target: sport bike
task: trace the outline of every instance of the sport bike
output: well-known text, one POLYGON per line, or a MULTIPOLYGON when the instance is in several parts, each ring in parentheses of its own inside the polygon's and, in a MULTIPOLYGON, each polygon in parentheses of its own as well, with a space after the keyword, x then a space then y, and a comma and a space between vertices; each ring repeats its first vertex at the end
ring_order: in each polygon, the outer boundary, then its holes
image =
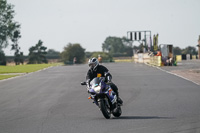
MULTIPOLYGON (((105 118, 108 119, 111 117, 111 114, 116 117, 118 117, 122 114, 121 105, 121 104, 117 102, 117 97, 115 93, 110 86, 109 83, 105 83, 105 78, 103 77, 95 77, 90 83, 91 86, 90 87, 88 90, 88 92, 90 95, 91 96, 87 99, 92 99, 93 101, 100 109, 105 118)), ((81 85, 86 85, 86 82, 82 82, 81 85)))

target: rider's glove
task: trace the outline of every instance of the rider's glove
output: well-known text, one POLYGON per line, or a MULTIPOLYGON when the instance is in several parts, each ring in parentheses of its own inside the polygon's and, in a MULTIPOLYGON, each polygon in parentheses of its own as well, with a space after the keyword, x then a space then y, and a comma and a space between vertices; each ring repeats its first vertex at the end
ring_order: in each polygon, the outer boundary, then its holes
POLYGON ((111 83, 112 76, 111 75, 109 72, 107 72, 103 75, 105 75, 105 82, 110 83, 111 83))
POLYGON ((86 86, 88 93, 90 89, 90 86, 89 79, 86 83, 86 86))
POLYGON ((107 76, 106 79, 107 77, 107 83, 111 83, 111 78, 112 80, 111 76, 107 76))

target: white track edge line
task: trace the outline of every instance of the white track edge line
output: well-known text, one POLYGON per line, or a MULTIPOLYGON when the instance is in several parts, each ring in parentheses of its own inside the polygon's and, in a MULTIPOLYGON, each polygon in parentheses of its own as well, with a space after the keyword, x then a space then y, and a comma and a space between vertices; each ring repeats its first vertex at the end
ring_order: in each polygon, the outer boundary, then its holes
POLYGON ((18 75, 14 77, 9 78, 0 80, 0 82, 11 80, 16 78, 20 78, 20 77, 28 75, 34 73, 39 72, 45 70, 46 70, 53 67, 54 66, 50 66, 50 67, 45 68, 34 72, 26 73, 19 75, 18 75))
POLYGON ((200 85, 200 84, 196 82, 182 76, 168 71, 162 69, 158 67, 155 67, 158 69, 165 72, 176 76, 184 79, 193 83, 197 85, 200 85))

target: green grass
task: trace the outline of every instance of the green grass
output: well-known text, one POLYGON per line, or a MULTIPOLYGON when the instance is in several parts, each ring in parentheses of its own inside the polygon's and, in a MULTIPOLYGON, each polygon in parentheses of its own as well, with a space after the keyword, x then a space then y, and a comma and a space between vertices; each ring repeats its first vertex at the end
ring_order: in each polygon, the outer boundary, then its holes
POLYGON ((11 73, 28 73, 37 71, 42 69, 45 68, 52 66, 55 66, 59 64, 27 64, 29 65, 25 65, 9 66, 0 66, 0 74, 11 73))
POLYGON ((0 80, 7 79, 13 77, 21 75, 16 73, 28 73, 37 71, 51 66, 63 65, 60 63, 56 63, 52 64, 31 64, 25 65, 9 66, 0 66, 0 80))
POLYGON ((0 75, 0 80, 6 79, 17 76, 19 75, 0 75))

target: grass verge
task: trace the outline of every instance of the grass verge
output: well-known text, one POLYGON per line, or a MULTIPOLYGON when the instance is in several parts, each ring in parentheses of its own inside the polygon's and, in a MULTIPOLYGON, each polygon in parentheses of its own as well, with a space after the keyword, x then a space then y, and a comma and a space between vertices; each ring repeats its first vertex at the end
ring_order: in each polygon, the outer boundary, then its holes
POLYGON ((21 74, 25 73, 29 73, 37 71, 42 69, 47 68, 51 66, 54 66, 61 65, 63 64, 55 63, 53 64, 31 64, 25 65, 9 66, 0 66, 0 80, 1 80, 13 77, 18 76, 21 74))
POLYGON ((55 66, 59 64, 27 64, 29 65, 25 65, 9 66, 0 66, 0 74, 11 73, 28 73, 37 71, 51 66, 55 66))
POLYGON ((7 79, 13 77, 18 76, 20 75, 0 75, 0 80, 7 79))

